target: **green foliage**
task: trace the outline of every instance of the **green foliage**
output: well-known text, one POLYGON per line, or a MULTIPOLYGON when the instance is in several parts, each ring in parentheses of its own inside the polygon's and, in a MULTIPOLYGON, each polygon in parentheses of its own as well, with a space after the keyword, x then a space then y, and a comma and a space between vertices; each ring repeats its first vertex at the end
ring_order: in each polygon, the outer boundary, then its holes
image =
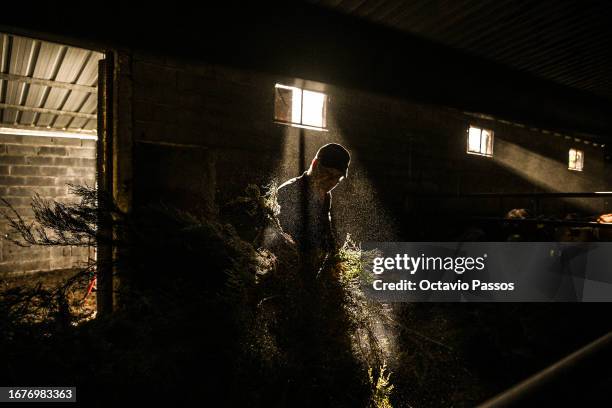
POLYGON ((336 254, 335 253, 337 267, 339 268, 339 277, 343 284, 348 285, 356 282, 367 285, 372 283, 373 279, 372 275, 366 272, 367 268, 364 268, 376 255, 375 251, 363 251, 359 245, 352 239, 350 234, 347 234, 345 241, 336 254))
POLYGON ((390 401, 390 396, 394 388, 390 381, 390 377, 391 373, 385 373, 387 368, 385 363, 379 368, 379 374, 375 380, 371 368, 368 369, 368 376, 372 390, 371 407, 374 408, 392 408, 392 405, 390 401))

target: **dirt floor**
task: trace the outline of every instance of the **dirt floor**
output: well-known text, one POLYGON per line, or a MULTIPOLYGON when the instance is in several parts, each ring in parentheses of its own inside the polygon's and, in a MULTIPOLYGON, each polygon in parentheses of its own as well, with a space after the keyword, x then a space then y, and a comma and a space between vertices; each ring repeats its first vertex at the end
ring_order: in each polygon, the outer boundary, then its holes
MULTIPOLYGON (((79 269, 64 269, 54 271, 26 274, 16 277, 12 277, 0 279, 0 292, 13 288, 20 287, 26 287, 33 288, 39 285, 43 289, 51 291, 58 289, 81 272, 79 269)), ((89 288, 92 283, 92 278, 89 276, 79 276, 69 288, 66 292, 66 294, 72 314, 79 317, 79 321, 85 321, 95 318, 96 314, 96 287, 94 282, 89 294, 87 294, 89 288)))

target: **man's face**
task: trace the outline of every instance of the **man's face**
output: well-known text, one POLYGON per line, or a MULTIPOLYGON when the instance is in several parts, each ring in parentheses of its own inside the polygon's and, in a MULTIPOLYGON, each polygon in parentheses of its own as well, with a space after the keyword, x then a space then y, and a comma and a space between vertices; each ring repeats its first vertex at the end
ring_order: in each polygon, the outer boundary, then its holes
POLYGON ((337 169, 324 166, 319 163, 316 167, 315 176, 318 184, 321 188, 327 192, 332 190, 344 177, 345 173, 337 169))

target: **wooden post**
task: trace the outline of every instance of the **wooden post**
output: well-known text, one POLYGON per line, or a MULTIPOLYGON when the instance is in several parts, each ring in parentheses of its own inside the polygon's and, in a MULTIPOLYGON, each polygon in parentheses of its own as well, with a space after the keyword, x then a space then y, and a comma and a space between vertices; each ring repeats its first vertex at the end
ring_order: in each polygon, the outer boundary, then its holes
MULTIPOLYGON (((133 165, 132 108, 132 94, 133 96, 131 65, 131 53, 123 51, 115 51, 114 55, 113 90, 113 137, 111 141, 112 145, 112 194, 115 205, 125 214, 129 214, 132 210, 133 191, 132 174, 133 165)), ((113 303, 115 308, 120 307, 122 303, 121 294, 121 274, 114 270, 113 277, 113 303)), ((113 246, 113 260, 122 256, 122 251, 126 248, 117 245, 113 246)), ((118 231, 113 229, 113 237, 118 238, 118 231)), ((124 240, 130 237, 123 236, 124 240)))
MULTIPOLYGON (((132 159, 132 101, 131 58, 128 52, 114 51, 106 53, 106 58, 99 63, 98 93, 98 151, 97 155, 99 196, 111 197, 115 206, 124 213, 130 213, 132 209, 132 159)), ((108 213, 100 212, 98 229, 97 292, 98 315, 110 314, 120 303, 118 296, 120 282, 114 263, 123 248, 116 245, 118 234, 114 221, 108 213), (112 243, 107 239, 113 237, 112 243)))
MULTIPOLYGON (((106 58, 99 61, 98 88, 98 122, 97 161, 97 177, 98 203, 102 202, 104 197, 110 196, 112 189, 112 164, 113 116, 113 71, 114 62, 113 53, 107 53, 106 58)), ((109 214, 103 211, 98 211, 96 275, 97 279, 97 311, 99 316, 108 315, 113 311, 113 276, 112 257, 113 251, 112 244, 109 239, 112 235, 112 220, 109 214)))

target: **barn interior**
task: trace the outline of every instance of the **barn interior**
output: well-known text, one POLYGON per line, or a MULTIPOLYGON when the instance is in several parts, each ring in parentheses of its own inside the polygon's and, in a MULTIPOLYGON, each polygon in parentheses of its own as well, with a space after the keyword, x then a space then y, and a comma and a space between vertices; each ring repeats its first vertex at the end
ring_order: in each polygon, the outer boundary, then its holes
MULTIPOLYGON (((132 314, 148 309, 123 287, 170 288, 169 282, 148 275, 118 276, 116 260, 123 251, 148 257, 144 264, 176 276, 191 264, 157 242, 141 252, 117 239, 116 215, 129 216, 158 203, 210 221, 224 215, 225 206, 254 184, 262 192, 304 172, 322 144, 340 143, 352 154, 348 177, 333 190, 332 215, 341 238, 350 235, 353 242, 432 241, 609 241, 612 236, 612 114, 612 66, 611 6, 601 2, 562 2, 447 0, 312 0, 288 4, 218 5, 193 14, 180 2, 166 9, 96 13, 85 19, 82 8, 61 10, 62 24, 45 16, 59 15, 55 5, 39 6, 30 13, 0 13, 0 194, 4 210, 14 209, 28 223, 36 219, 30 196, 74 204, 81 198, 68 184, 94 186, 99 199, 110 196, 117 213, 98 216, 92 243, 20 246, 4 239, 0 244, 0 276, 6 286, 88 269, 76 293, 96 312, 80 324, 78 334, 55 336, 82 353, 88 369, 82 369, 77 357, 66 358, 59 371, 39 370, 41 361, 11 362, 2 379, 8 385, 77 384, 91 405, 128 398, 127 384, 148 389, 156 383, 163 398, 198 379, 183 373, 191 357, 211 379, 204 388, 229 405, 281 406, 322 405, 359 406, 364 399, 346 371, 325 371, 316 386, 283 385, 276 376, 251 386, 244 377, 268 375, 276 366, 240 342, 225 350, 226 336, 203 346, 191 331, 220 332, 238 330, 224 319, 200 311, 187 313, 194 328, 159 326, 159 310, 139 324, 132 314), (127 344, 146 331, 145 356, 127 344), (100 396, 94 385, 103 384, 117 390, 114 396, 100 396), (252 360, 223 360, 233 353, 249 355, 252 360), (238 386, 243 395, 218 395, 238 386), (188 339, 177 345, 172 330, 188 339), (97 336, 90 349, 82 339, 97 336)), ((395 362, 388 361, 394 391, 382 384, 380 370, 370 406, 469 406, 480 404, 611 331, 607 304, 426 304, 405 304, 394 318, 400 324, 394 345, 395 362)), ((594 373, 609 358, 610 347, 598 347, 597 355, 525 397, 527 402, 601 403, 608 398, 612 377, 594 373)), ((1 339, 14 356, 43 344, 65 357, 68 351, 46 337, 14 346, 14 337, 1 339)), ((207 245, 198 262, 217 266, 217 254, 207 245)), ((209 291, 200 275, 190 290, 209 291)), ((296 366, 286 363, 291 380, 309 382, 293 373, 296 366)), ((4 218, 0 231, 7 234, 12 224, 4 218)), ((163 243, 173 249, 170 232, 163 243)), ((161 313, 164 324, 175 318, 161 313)))
MULTIPOLYGON (((97 89, 99 60, 103 57, 101 52, 3 33, 0 36, 0 141, 2 148, 0 192, 3 200, 0 206, 4 211, 15 211, 27 224, 35 220, 35 214, 31 205, 34 195, 43 200, 56 200, 69 203, 79 199, 72 193, 70 184, 95 186, 96 158, 97 108, 98 104, 97 89)), ((85 246, 36 246, 24 247, 4 238, 0 244, 0 266, 5 288, 24 283, 51 286, 65 279, 95 258, 95 243, 85 246)), ((4 217, 0 223, 0 231, 2 235, 11 233, 10 223, 4 217)), ((87 307, 95 310, 95 296, 88 296, 87 307)))

